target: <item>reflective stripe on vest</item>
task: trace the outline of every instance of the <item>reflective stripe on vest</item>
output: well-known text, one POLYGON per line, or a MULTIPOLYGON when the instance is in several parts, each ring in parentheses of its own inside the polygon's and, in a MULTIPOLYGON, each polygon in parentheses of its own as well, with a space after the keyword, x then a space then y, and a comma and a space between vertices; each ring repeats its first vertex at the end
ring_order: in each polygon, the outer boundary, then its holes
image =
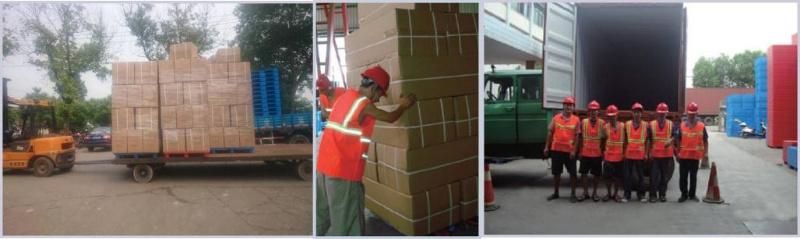
POLYGON ((590 119, 584 119, 582 123, 582 139, 581 156, 590 157, 599 157, 603 155, 600 148, 600 131, 604 125, 604 121, 601 119, 596 119, 593 127, 592 128, 590 119))
POLYGON ((359 117, 369 102, 366 97, 359 96, 357 92, 353 90, 349 90, 333 103, 333 111, 329 117, 325 132, 322 136, 317 159, 317 171, 327 176, 349 181, 360 181, 363 176, 365 161, 368 157, 367 152, 371 141, 369 137, 374 126, 374 119, 370 116, 359 117))
POLYGON ((619 162, 623 160, 623 142, 622 131, 624 126, 621 122, 617 122, 617 127, 612 132, 611 123, 605 124, 606 137, 607 137, 605 148, 604 157, 605 160, 611 162, 619 162))
POLYGON ((628 121, 625 126, 626 130, 628 144, 626 148, 625 155, 626 158, 640 160, 645 158, 646 127, 647 126, 644 121, 640 121, 638 129, 634 129, 632 121, 628 121))
POLYGON ((578 117, 571 115, 566 121, 563 119, 561 113, 553 118, 554 128, 553 137, 553 141, 551 145, 551 150, 556 151, 571 153, 574 151, 574 144, 576 128, 579 121, 578 117))
POLYGON ((680 145, 679 158, 684 159, 694 159, 698 160, 703 158, 704 154, 703 135, 704 124, 700 122, 696 122, 694 128, 689 128, 688 122, 683 122, 681 125, 681 136, 680 145))
POLYGON ((665 120, 663 128, 660 128, 656 119, 650 122, 650 126, 652 133, 652 147, 650 150, 652 157, 657 158, 671 158, 674 154, 674 150, 671 142, 672 136, 672 122, 668 120, 665 120))

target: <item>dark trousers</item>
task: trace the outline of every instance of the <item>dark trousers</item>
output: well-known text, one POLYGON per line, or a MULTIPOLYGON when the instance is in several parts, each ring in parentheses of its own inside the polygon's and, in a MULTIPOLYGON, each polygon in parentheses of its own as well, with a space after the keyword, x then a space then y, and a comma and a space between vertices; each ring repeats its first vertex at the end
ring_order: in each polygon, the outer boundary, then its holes
POLYGON ((644 170, 645 160, 638 160, 624 159, 624 191, 625 198, 630 199, 632 190, 636 190, 639 198, 643 197, 646 191, 644 184, 644 170))
POLYGON ((657 197, 655 196, 665 197, 668 183, 669 171, 669 164, 672 158, 654 158, 651 163, 650 189, 650 197, 657 197))
POLYGON ((697 180, 697 174, 700 160, 690 159, 679 159, 680 169, 680 178, 679 182, 682 195, 680 196, 695 196, 697 180))

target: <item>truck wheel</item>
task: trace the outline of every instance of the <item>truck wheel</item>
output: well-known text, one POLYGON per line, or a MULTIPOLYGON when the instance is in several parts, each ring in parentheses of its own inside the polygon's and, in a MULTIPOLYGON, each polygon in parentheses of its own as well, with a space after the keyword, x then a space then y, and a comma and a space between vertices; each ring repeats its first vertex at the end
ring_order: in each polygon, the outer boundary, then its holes
POLYGON ((34 175, 38 177, 48 177, 52 175, 54 169, 54 165, 52 161, 50 161, 50 159, 46 157, 39 157, 35 159, 34 159, 33 163, 34 175))
POLYGON ((308 144, 311 142, 309 138, 303 135, 299 134, 298 134, 290 137, 289 142, 291 144, 308 144))
POLYGON ((297 172, 299 177, 304 181, 308 181, 312 180, 313 165, 311 161, 309 160, 301 160, 303 161, 295 165, 297 165, 297 172))
POLYGON ((153 177, 154 173, 153 168, 149 165, 143 164, 139 164, 134 167, 132 171, 134 180, 139 183, 147 183, 151 181, 153 177))

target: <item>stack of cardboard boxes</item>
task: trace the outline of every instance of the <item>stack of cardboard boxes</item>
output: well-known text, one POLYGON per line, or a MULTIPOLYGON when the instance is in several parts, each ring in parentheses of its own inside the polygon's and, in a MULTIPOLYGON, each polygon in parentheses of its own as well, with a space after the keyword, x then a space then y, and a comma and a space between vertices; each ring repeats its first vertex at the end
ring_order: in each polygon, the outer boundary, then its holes
POLYGON ((158 153, 160 149, 158 110, 158 85, 157 64, 149 62, 121 62, 112 64, 112 118, 112 148, 115 153, 158 153))
POLYGON ((388 111, 394 110, 401 95, 415 93, 419 102, 394 123, 377 122, 375 128, 364 179, 367 208, 406 235, 425 235, 477 216, 478 132, 478 110, 477 99, 478 67, 477 14, 458 13, 458 4, 409 3, 405 4, 358 4, 359 29, 345 38, 348 66, 348 84, 357 86, 361 78, 359 74, 369 67, 379 65, 390 73, 391 83, 387 96, 378 103, 379 107, 388 111))
POLYGON ((133 153, 153 152, 176 153, 207 153, 211 147, 254 147, 254 131, 252 121, 252 105, 249 66, 249 62, 240 62, 239 48, 227 48, 219 50, 209 61, 198 55, 198 48, 191 43, 182 43, 170 46, 169 59, 156 62, 114 63, 113 68, 112 116, 113 152, 118 153, 128 152, 133 153))

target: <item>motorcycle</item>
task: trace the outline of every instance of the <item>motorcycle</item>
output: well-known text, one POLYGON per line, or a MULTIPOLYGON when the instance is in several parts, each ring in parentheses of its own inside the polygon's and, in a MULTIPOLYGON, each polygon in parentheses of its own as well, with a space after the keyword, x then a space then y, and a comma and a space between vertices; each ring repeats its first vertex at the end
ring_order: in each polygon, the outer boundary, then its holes
POLYGON ((748 126, 747 123, 742 121, 738 119, 734 119, 735 122, 739 123, 740 129, 739 136, 743 138, 754 137, 765 137, 766 135, 766 127, 762 120, 760 127, 762 131, 761 132, 763 133, 760 133, 756 132, 756 130, 748 126))

